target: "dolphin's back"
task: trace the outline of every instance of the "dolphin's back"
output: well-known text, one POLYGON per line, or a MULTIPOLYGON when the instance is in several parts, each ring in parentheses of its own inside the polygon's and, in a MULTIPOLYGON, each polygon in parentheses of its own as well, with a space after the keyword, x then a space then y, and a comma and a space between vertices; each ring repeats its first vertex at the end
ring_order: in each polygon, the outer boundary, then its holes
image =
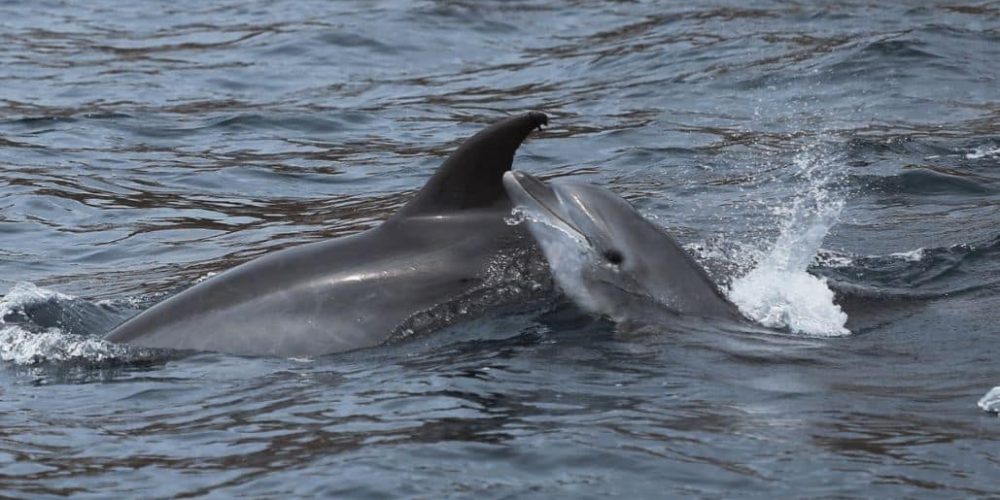
MULTIPOLYGON (((325 318, 332 312, 357 310, 357 295, 330 293, 334 284, 356 289, 350 269, 336 267, 335 262, 358 262, 354 255, 372 235, 363 234, 352 237, 286 249, 244 264, 213 277, 156 305, 113 330, 107 339, 147 347, 217 351, 239 354, 263 354, 286 355, 307 354, 322 345, 321 353, 361 347, 370 340, 358 335, 358 328, 346 321, 331 326, 325 318)), ((353 275, 361 275, 365 272, 355 263, 353 275)), ((355 320, 365 321, 363 316, 355 316, 355 320)))
POLYGON ((490 260, 526 244, 529 237, 521 231, 511 232, 498 213, 483 212, 475 216, 467 214, 448 220, 437 218, 393 222, 407 227, 382 227, 355 236, 286 249, 252 261, 211 278, 160 303, 114 330, 107 339, 147 347, 217 351, 249 355, 307 356, 357 349, 382 344, 414 315, 450 301, 461 300, 465 291, 487 281, 490 260))
MULTIPOLYGON (((382 225, 361 234, 287 249, 253 260, 203 282, 146 310, 113 330, 106 339, 148 347, 215 351, 253 355, 310 356, 374 346, 385 341, 414 317, 431 314, 440 305, 460 301, 492 279, 497 257, 536 246, 522 228, 508 226, 503 220, 512 207, 501 185, 503 172, 510 170, 516 149, 534 129, 547 122, 545 114, 530 113, 501 120, 467 140, 442 165, 423 189, 405 206, 382 225)), ((459 318, 450 316, 444 321, 423 320, 421 324, 441 326, 459 318)))

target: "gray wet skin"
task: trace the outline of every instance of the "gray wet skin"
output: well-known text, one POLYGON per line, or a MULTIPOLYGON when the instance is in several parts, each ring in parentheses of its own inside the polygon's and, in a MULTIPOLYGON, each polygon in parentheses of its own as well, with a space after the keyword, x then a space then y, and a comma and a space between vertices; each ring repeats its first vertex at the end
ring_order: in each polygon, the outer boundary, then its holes
POLYGON ((460 300, 489 280, 490 268, 500 256, 537 248, 525 229, 504 223, 513 206, 502 188, 502 174, 510 169, 516 150, 532 131, 548 122, 545 114, 533 112, 500 121, 465 141, 444 163, 415 197, 382 225, 359 234, 278 251, 236 267, 169 298, 120 325, 107 336, 107 340, 147 347, 213 351, 247 355, 314 356, 374 346, 386 341, 411 318, 450 301, 460 300))
POLYGON ((660 320, 668 316, 682 315, 742 322, 743 318, 734 305, 722 294, 703 269, 669 234, 640 215, 628 202, 605 188, 569 179, 556 179, 547 183, 522 172, 509 172, 504 175, 504 185, 511 199, 523 214, 523 219, 540 246, 552 268, 554 278, 562 290, 580 306, 619 322, 642 321, 652 316, 660 320))

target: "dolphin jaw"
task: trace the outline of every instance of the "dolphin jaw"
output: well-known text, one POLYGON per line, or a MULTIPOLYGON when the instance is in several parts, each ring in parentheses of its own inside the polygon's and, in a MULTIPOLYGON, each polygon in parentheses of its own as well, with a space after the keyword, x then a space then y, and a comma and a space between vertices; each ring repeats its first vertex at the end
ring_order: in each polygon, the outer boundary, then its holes
POLYGON ((589 248, 592 246, 583 232, 566 217, 562 215, 561 206, 552 206, 562 204, 557 193, 546 185, 521 172, 509 171, 503 175, 503 184, 514 206, 513 213, 515 222, 527 221, 530 227, 539 224, 558 231, 589 248), (552 198, 548 201, 543 200, 539 189, 545 189, 544 196, 552 198), (536 183, 530 188, 524 184, 532 181, 536 183))

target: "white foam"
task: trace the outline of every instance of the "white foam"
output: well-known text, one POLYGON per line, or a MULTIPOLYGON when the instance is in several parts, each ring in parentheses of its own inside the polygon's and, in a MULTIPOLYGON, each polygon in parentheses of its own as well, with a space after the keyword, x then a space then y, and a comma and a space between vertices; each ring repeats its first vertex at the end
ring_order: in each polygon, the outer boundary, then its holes
MULTIPOLYGON (((146 350, 108 342, 100 338, 67 333, 57 328, 50 328, 42 330, 26 328, 24 324, 16 324, 10 321, 12 317, 24 313, 26 306, 51 301, 67 302, 80 299, 69 295, 37 286, 29 282, 18 282, 0 301, 0 329, 0 361, 10 362, 21 365, 34 365, 50 362, 72 362, 103 363, 111 361, 128 361, 149 357, 146 350)), ((66 307, 65 304, 55 307, 66 307)))
POLYGON ((194 284, 198 284, 207 280, 210 278, 220 274, 217 272, 211 271, 213 272, 208 272, 204 275, 197 278, 194 282, 194 284))
POLYGON ((1000 414, 1000 386, 998 386, 993 388, 978 401, 978 406, 985 411, 1000 414))
POLYGON ((728 291, 729 297, 745 315, 767 327, 786 328, 799 333, 818 336, 841 336, 851 334, 846 327, 847 316, 834 301, 834 296, 825 279, 808 274, 807 268, 818 256, 821 243, 836 220, 843 206, 843 200, 832 193, 826 188, 831 178, 819 172, 830 171, 828 161, 807 150, 796 158, 795 165, 806 184, 799 195, 789 205, 775 207, 774 211, 780 222, 780 232, 775 242, 756 259, 756 265, 747 274, 734 280, 728 291))
POLYGON ((8 316, 22 312, 25 306, 51 300, 72 300, 74 297, 55 291, 39 287, 32 283, 28 282, 17 282, 7 294, 0 299, 0 324, 4 324, 8 316))
POLYGON ((136 358, 135 353, 125 345, 111 343, 98 338, 65 333, 54 327, 41 332, 32 332, 16 325, 9 325, 0 329, 0 360, 21 365, 35 365, 47 362, 84 361, 91 363, 99 363, 111 361, 125 361, 136 358))
POLYGON ((824 249, 820 249, 816 255, 813 262, 818 265, 826 267, 837 268, 841 268, 848 267, 854 264, 854 259, 848 255, 824 249))
POLYGON ((841 336, 851 334, 846 327, 847 315, 833 302, 834 296, 825 279, 813 276, 805 272, 789 271, 758 267, 734 282, 729 292, 729 297, 745 315, 766 326, 776 328, 786 328, 799 333, 821 336, 841 336))
POLYGON ((919 262, 924 258, 925 254, 925 248, 917 248, 917 249, 905 252, 890 253, 890 256, 902 259, 909 262, 919 262))
POLYGON ((966 159, 980 159, 989 157, 1000 156, 1000 148, 992 145, 986 145, 975 149, 971 152, 965 155, 966 159))

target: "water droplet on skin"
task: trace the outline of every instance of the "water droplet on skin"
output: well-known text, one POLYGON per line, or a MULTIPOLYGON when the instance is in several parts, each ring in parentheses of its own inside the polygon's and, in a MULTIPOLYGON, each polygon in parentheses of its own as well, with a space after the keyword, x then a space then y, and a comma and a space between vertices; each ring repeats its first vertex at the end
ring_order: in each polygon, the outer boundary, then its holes
POLYGON ((515 226, 520 224, 526 220, 526 216, 523 209, 519 207, 513 208, 509 217, 505 217, 504 220, 505 223, 510 226, 515 226))

